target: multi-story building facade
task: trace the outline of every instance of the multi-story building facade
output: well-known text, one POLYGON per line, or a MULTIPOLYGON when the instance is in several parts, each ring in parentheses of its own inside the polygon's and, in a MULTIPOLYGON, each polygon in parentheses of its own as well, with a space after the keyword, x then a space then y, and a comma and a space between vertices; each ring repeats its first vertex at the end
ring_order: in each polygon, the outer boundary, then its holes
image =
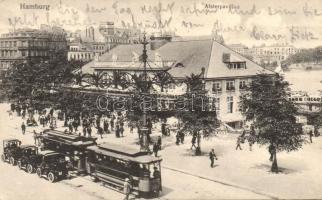
POLYGON ((79 42, 74 42, 69 44, 68 59, 69 60, 76 60, 89 61, 94 59, 94 54, 93 50, 92 45, 79 42))
POLYGON ((97 31, 92 27, 88 27, 85 31, 85 32, 84 36, 81 31, 79 31, 77 33, 73 33, 71 37, 69 37, 69 41, 68 60, 76 60, 89 61, 94 59, 94 58, 99 56, 108 51, 107 44, 104 40, 103 36, 97 31))
POLYGON ((119 28, 114 26, 114 22, 104 22, 99 25, 98 29, 91 27, 87 27, 84 33, 82 31, 78 31, 74 33, 69 34, 68 41, 69 39, 69 45, 68 60, 73 60, 71 59, 78 60, 89 61, 94 59, 98 57, 104 53, 121 44, 136 44, 140 42, 140 31, 137 29, 129 29, 119 28))
POLYGON ((267 46, 264 45, 251 48, 249 53, 256 59, 259 60, 263 60, 261 61, 270 63, 275 61, 276 62, 280 62, 286 60, 288 57, 289 56, 294 54, 298 52, 298 51, 294 46, 287 44, 277 44, 273 45, 267 46))
POLYGON ((240 44, 232 44, 228 46, 230 47, 228 48, 230 48, 234 51, 242 55, 248 55, 249 53, 249 49, 246 45, 240 44))
POLYGON ((286 60, 289 56, 294 54, 300 51, 293 46, 288 44, 276 44, 268 46, 264 45, 258 46, 253 46, 252 48, 248 48, 248 47, 242 44, 232 44, 228 46, 236 52, 240 54, 249 57, 251 57, 255 62, 260 63, 271 63, 275 62, 279 63, 282 61, 286 60))
POLYGON ((54 58, 57 54, 58 51, 65 53, 67 52, 67 43, 65 38, 66 34, 64 30, 60 28, 56 27, 41 26, 41 29, 19 29, 12 32, 6 33, 1 35, 0 40, 0 69, 5 70, 9 68, 13 63, 17 61, 32 60, 43 60, 45 61, 54 58))
POLYGON ((108 50, 109 50, 120 44, 136 44, 140 42, 140 38, 141 32, 139 29, 127 29, 123 28, 115 27, 114 22, 105 22, 100 24, 99 29, 100 33, 104 36, 107 46, 108 50))
MULTIPOLYGON (((211 39, 205 40, 196 40, 186 41, 182 40, 172 41, 167 37, 154 37, 150 42, 150 46, 148 49, 149 70, 158 70, 163 69, 168 71, 179 83, 174 85, 169 85, 165 91, 169 94, 173 95, 185 92, 186 88, 184 82, 185 77, 191 75, 191 73, 200 74, 204 67, 204 73, 205 87, 209 95, 215 102, 218 118, 223 122, 234 128, 238 128, 242 126, 245 119, 240 111, 239 104, 241 94, 245 91, 246 85, 259 73, 273 74, 273 72, 264 69, 257 64, 223 45, 211 39)), ((125 71, 129 73, 142 70, 142 66, 140 63, 140 58, 142 54, 142 44, 129 44, 125 45, 120 45, 114 48, 109 52, 101 56, 99 60, 95 60, 82 67, 82 73, 91 73, 97 71, 109 73, 113 74, 112 71, 125 71)))

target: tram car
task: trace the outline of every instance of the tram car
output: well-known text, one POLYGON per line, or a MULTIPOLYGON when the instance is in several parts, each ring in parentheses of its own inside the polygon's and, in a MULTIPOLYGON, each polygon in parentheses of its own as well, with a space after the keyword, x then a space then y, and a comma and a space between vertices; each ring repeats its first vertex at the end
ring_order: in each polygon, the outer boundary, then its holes
POLYGON ((64 154, 67 158, 72 166, 71 167, 76 170, 78 174, 86 174, 85 159, 85 151, 87 146, 96 145, 97 138, 87 137, 69 134, 67 134, 61 131, 48 129, 44 131, 40 138, 42 145, 41 145, 43 150, 50 150, 58 152, 64 154))
POLYGON ((133 191, 132 193, 139 197, 152 197, 159 196, 159 194, 162 190, 161 171, 161 163, 162 159, 151 156, 146 152, 141 152, 136 149, 109 143, 103 143, 101 144, 87 147, 87 157, 86 162, 87 172, 91 177, 93 181, 101 181, 106 185, 118 190, 122 190, 125 179, 128 178, 131 182, 133 191))
POLYGON ((138 197, 146 198, 159 196, 162 190, 161 167, 161 158, 151 156, 148 152, 142 152, 137 149, 109 143, 96 144, 96 138, 88 138, 80 136, 67 134, 54 130, 46 130, 40 138, 42 142, 42 150, 38 152, 37 146, 29 145, 21 145, 21 141, 14 139, 8 139, 3 141, 3 148, 2 160, 7 161, 14 165, 17 163, 19 168, 25 168, 27 172, 32 173, 36 172, 39 177, 46 177, 51 183, 61 179, 68 177, 70 166, 67 164, 73 162, 72 168, 90 176, 93 181, 101 181, 103 184, 119 191, 123 191, 123 187, 126 179, 130 180, 134 194, 138 197))

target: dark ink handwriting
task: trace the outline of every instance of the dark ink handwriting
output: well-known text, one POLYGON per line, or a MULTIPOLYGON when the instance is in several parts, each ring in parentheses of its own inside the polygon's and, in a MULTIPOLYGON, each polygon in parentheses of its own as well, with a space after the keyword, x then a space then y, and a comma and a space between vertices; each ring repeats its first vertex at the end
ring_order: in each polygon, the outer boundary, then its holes
POLYGON ((322 12, 320 12, 316 9, 309 8, 308 4, 306 2, 303 8, 303 12, 305 16, 321 16, 322 14, 322 12))
POLYGON ((250 37, 255 39, 256 40, 274 40, 279 41, 277 40, 285 39, 286 37, 285 35, 279 34, 271 34, 264 32, 266 31, 260 30, 257 26, 253 26, 252 30, 250 34, 250 37))
POLYGON ((222 33, 227 32, 243 32, 247 29, 242 25, 226 26, 224 26, 218 19, 214 22, 213 26, 213 30, 215 30, 222 33))
POLYGON ((34 13, 33 12, 31 17, 26 14, 22 15, 24 16, 22 17, 15 16, 11 18, 8 18, 9 26, 13 26, 11 27, 16 28, 17 25, 26 26, 37 26, 38 24, 38 22, 39 16, 38 16, 34 13))
POLYGON ((137 29, 140 28, 144 29, 148 28, 159 29, 170 28, 170 25, 172 21, 172 16, 164 20, 159 21, 151 20, 147 20, 139 22, 136 21, 134 16, 132 14, 131 18, 131 22, 126 22, 122 20, 121 22, 124 29, 125 28, 133 28, 137 29))
POLYGON ((197 8, 197 6, 195 2, 192 7, 193 8, 189 7, 184 7, 182 6, 180 10, 182 11, 179 11, 183 14, 199 16, 200 15, 205 15, 217 13, 218 9, 217 8, 213 9, 209 9, 205 7, 201 9, 197 8))
POLYGON ((121 14, 126 14, 133 15, 131 8, 127 7, 122 8, 124 7, 119 8, 118 1, 117 1, 113 3, 112 8, 113 8, 116 15, 119 16, 121 14))
POLYGON ((298 40, 304 40, 308 41, 312 40, 316 40, 318 39, 312 32, 308 31, 306 27, 298 27, 292 26, 289 30, 291 35, 290 38, 291 42, 294 42, 298 40))
POLYGON ((106 11, 106 7, 99 8, 92 6, 90 6, 87 2, 86 7, 86 12, 89 13, 103 13, 101 12, 106 11))
POLYGON ((185 28, 189 28, 190 29, 199 27, 203 27, 204 25, 203 24, 193 23, 192 22, 183 20, 182 22, 182 26, 185 28))
POLYGON ((58 13, 63 14, 61 15, 70 14, 74 14, 74 15, 78 14, 78 10, 73 8, 68 8, 67 5, 64 5, 61 0, 60 0, 57 6, 58 13))
POLYGON ((277 15, 275 14, 280 15, 295 15, 297 12, 293 10, 289 10, 284 8, 285 9, 277 9, 269 7, 268 8, 268 14, 271 15, 277 15))
POLYGON ((162 3, 160 1, 157 5, 157 6, 148 5, 147 7, 147 5, 143 5, 141 8, 142 15, 143 14, 149 13, 153 13, 170 12, 171 14, 173 13, 173 9, 175 4, 175 2, 173 2, 169 4, 168 4, 164 7, 162 3))
POLYGON ((228 9, 228 13, 232 14, 243 15, 255 15, 255 14, 257 15, 261 13, 261 11, 257 10, 256 6, 257 5, 253 4, 252 8, 248 10, 244 10, 239 8, 240 7, 231 7, 228 9))

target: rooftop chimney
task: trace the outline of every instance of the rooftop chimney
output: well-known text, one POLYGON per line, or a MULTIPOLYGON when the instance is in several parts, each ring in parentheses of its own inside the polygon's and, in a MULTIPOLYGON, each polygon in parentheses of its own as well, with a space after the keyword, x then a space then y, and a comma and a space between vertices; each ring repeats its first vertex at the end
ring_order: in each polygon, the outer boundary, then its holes
POLYGON ((222 61, 225 63, 230 62, 230 53, 223 53, 222 57, 222 61))

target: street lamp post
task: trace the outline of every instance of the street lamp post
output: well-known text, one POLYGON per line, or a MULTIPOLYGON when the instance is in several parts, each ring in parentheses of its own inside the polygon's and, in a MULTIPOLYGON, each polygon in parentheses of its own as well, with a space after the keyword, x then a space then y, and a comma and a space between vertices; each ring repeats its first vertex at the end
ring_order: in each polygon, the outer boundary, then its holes
MULTIPOLYGON (((147 126, 147 116, 145 104, 145 98, 143 98, 143 117, 142 115, 143 124, 140 128, 141 136, 142 136, 141 145, 141 151, 150 152, 148 136, 149 132, 149 130, 147 126)), ((143 87, 141 88, 143 95, 148 94, 147 79, 147 73, 146 69, 147 65, 147 60, 148 56, 147 55, 147 51, 146 47, 148 43, 146 40, 146 36, 144 33, 143 39, 143 43, 142 41, 143 46, 143 50, 142 59, 144 68, 143 75, 143 87)))

